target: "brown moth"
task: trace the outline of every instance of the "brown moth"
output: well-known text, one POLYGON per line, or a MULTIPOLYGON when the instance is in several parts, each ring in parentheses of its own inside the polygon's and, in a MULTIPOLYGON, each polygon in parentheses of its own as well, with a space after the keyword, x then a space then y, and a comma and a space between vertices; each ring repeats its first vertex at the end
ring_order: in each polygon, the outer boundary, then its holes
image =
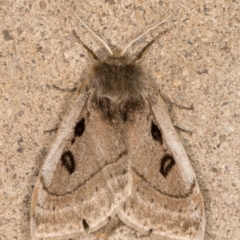
MULTIPOLYGON (((139 39, 139 37, 129 44, 125 50, 120 53, 114 52, 104 43, 110 54, 106 59, 101 60, 87 47, 82 43, 92 58, 93 63, 87 78, 80 87, 76 96, 71 103, 59 129, 55 140, 51 146, 41 170, 33 193, 31 211, 31 234, 33 239, 59 239, 82 236, 83 237, 95 232, 107 225, 110 219, 117 216, 124 223, 138 232, 149 235, 153 239, 192 240, 203 240, 205 229, 205 215, 203 201, 195 175, 187 155, 174 128, 163 100, 150 84, 141 62, 143 54, 153 41, 145 47, 135 59, 131 60, 124 55, 126 49, 139 39)), ((162 22, 147 31, 147 32, 158 26, 162 22)))

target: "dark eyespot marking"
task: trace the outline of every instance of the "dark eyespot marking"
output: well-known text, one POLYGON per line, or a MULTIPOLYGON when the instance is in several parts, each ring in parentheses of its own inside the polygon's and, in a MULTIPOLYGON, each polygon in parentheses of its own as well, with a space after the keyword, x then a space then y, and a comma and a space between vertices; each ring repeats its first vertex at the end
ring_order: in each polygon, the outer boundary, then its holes
POLYGON ((89 227, 88 223, 87 223, 86 219, 83 219, 82 222, 83 226, 85 231, 88 231, 89 227))
POLYGON ((73 154, 69 151, 67 151, 63 153, 61 157, 61 160, 62 164, 71 175, 75 170, 75 162, 73 154))
POLYGON ((158 127, 157 125, 152 122, 151 127, 151 133, 154 140, 159 141, 162 145, 162 136, 161 132, 158 127))
POLYGON ((167 154, 162 158, 161 162, 160 171, 160 173, 166 178, 168 174, 172 168, 175 164, 175 162, 173 158, 173 157, 168 154, 167 154))
POLYGON ((75 137, 80 137, 83 133, 85 129, 85 120, 84 118, 82 119, 77 123, 75 127, 74 132, 75 137))

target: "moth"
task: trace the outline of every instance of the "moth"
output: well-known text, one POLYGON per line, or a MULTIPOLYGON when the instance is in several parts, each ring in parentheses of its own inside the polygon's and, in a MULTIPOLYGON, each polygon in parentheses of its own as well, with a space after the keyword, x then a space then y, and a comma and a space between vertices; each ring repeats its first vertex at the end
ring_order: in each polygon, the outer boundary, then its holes
MULTIPOLYGON (((80 18, 80 20, 96 37, 102 41, 109 53, 108 57, 102 60, 85 45, 81 43, 88 52, 92 60, 92 65, 88 72, 86 80, 82 83, 70 105, 58 131, 56 138, 50 148, 38 177, 32 197, 30 229, 33 239, 60 239, 74 237, 84 237, 91 233, 97 232, 109 223, 112 218, 116 217, 131 228, 154 239, 191 240, 203 240, 205 229, 205 212, 202 198, 196 178, 187 155, 181 143, 170 118, 164 102, 158 92, 150 83, 141 61, 145 52, 154 41, 150 42, 135 58, 131 59, 125 55, 126 50, 144 34, 133 41, 122 51, 112 51, 80 18)), ((161 22, 146 32, 148 32, 162 23, 161 22)))

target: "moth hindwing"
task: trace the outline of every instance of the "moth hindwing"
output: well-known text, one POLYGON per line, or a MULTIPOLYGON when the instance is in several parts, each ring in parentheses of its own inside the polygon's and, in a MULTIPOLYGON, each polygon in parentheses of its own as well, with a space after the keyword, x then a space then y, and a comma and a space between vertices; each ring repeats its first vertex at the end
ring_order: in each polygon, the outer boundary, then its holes
POLYGON ((31 211, 31 233, 33 238, 54 239, 67 238, 80 236, 84 237, 91 233, 97 234, 103 227, 107 225, 111 217, 118 218, 130 227, 141 233, 147 234, 154 239, 203 240, 205 228, 205 216, 202 198, 197 181, 189 160, 175 130, 161 96, 149 85, 148 79, 140 60, 146 48, 133 60, 126 57, 122 53, 109 51, 111 55, 101 61, 93 52, 83 45, 92 57, 93 63, 89 71, 87 79, 80 87, 76 96, 72 101, 58 131, 56 138, 50 148, 41 170, 33 193, 31 211))

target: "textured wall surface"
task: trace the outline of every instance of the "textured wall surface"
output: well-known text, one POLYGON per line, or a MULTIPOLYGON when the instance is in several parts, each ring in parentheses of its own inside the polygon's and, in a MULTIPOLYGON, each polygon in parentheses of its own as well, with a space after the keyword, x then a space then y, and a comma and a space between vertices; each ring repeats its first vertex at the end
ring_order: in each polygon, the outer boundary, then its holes
MULTIPOLYGON (((92 29, 110 45, 122 48, 134 38, 173 12, 173 16, 162 26, 148 34, 128 51, 133 55, 162 30, 169 29, 168 33, 161 37, 148 52, 146 69, 150 77, 156 81, 162 93, 170 98, 176 104, 187 106, 194 105, 194 110, 190 111, 173 107, 171 113, 174 124, 183 129, 192 131, 192 135, 179 130, 180 138, 190 158, 198 180, 206 208, 206 240, 239 240, 240 232, 240 67, 240 2, 235 0, 169 1, 152 0, 148 1, 116 0, 56 1, 44 0, 40 1, 2 0, 0 6, 1 23, 0 28, 0 169, 0 239, 30 239, 29 225, 31 196, 37 176, 49 146, 55 135, 55 131, 48 131, 59 125, 72 93, 56 89, 54 85, 66 90, 78 86, 84 75, 88 66, 88 60, 86 52, 73 35, 72 30, 76 30, 83 42, 100 55, 102 46, 81 24, 69 7, 74 6, 81 17, 89 24, 92 29)), ((120 224, 109 239, 138 239, 137 235, 128 227, 120 224)), ((90 239, 97 239, 94 235, 90 239)))

